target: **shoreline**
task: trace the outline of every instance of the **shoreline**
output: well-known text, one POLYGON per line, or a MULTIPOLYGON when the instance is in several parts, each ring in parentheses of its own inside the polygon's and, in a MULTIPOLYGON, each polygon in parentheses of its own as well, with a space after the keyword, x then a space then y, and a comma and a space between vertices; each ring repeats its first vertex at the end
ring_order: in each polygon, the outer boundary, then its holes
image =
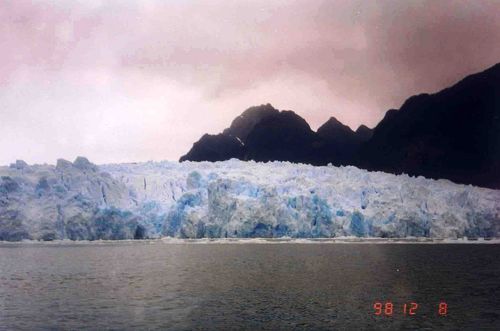
POLYGON ((56 246, 75 245, 83 246, 90 245, 99 245, 128 244, 142 244, 146 243, 153 244, 482 244, 500 244, 500 238, 488 238, 468 239, 464 238, 456 239, 432 238, 363 238, 353 237, 331 238, 212 238, 186 239, 167 237, 162 238, 135 240, 134 239, 116 240, 71 240, 67 239, 63 240, 43 241, 33 240, 11 241, 0 241, 0 247, 14 245, 52 245, 56 246))

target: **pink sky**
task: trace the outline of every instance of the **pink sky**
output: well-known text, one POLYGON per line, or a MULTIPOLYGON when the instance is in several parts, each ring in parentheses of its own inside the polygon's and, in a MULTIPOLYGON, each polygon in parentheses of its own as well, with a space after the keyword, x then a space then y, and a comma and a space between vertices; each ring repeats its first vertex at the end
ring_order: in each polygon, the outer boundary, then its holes
POLYGON ((54 163, 57 158, 73 159, 82 154, 95 163, 179 159, 203 133, 217 133, 229 125, 232 119, 248 107, 268 102, 280 109, 292 109, 307 120, 314 130, 332 115, 355 129, 362 123, 374 127, 389 108, 399 108, 405 99, 416 93, 437 91, 476 71, 480 71, 500 61, 500 2, 496 1, 224 1, 28 1, 17 0, 0 2, 0 165, 23 159, 30 163, 54 163))

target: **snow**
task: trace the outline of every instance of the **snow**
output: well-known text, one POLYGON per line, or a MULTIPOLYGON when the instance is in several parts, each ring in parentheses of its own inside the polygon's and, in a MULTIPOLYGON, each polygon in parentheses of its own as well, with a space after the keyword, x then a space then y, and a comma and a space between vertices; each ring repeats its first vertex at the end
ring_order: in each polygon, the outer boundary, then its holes
POLYGON ((500 191, 456 184, 446 180, 435 180, 367 171, 352 167, 314 166, 284 162, 257 163, 234 160, 219 162, 154 162, 104 165, 96 166, 84 158, 79 158, 73 162, 58 160, 57 165, 28 165, 21 160, 8 167, 0 167, 0 240, 95 240, 156 238, 161 237, 184 238, 334 238, 352 237, 405 238, 421 237, 454 239, 459 238, 500 237, 500 191))

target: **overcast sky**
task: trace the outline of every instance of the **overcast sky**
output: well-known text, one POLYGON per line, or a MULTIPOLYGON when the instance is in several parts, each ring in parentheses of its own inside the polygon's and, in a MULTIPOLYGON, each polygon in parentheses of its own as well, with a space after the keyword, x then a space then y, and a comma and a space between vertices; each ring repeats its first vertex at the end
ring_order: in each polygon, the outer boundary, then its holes
POLYGON ((30 163, 54 163, 58 157, 72 160, 78 155, 85 155, 94 163, 179 159, 203 133, 218 133, 246 108, 268 102, 279 109, 291 109, 306 119, 314 130, 332 115, 355 129, 362 123, 373 128, 389 108, 399 108, 404 100, 413 94, 438 91, 467 75, 484 69, 500 61, 500 1, 279 1, 118 1, 38 1, 0 1, 0 165, 23 159, 30 163))

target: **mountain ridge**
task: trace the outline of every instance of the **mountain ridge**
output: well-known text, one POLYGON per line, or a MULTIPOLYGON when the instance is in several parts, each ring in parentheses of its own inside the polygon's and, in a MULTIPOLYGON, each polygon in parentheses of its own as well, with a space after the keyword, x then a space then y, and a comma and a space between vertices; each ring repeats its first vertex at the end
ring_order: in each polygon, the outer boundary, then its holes
POLYGON ((219 135, 204 135, 180 161, 218 161, 236 158, 241 160, 298 162, 316 165, 354 165, 365 169, 425 176, 429 178, 445 178, 463 184, 471 184, 493 188, 500 188, 500 63, 483 71, 467 76, 451 86, 435 93, 424 93, 411 96, 397 109, 389 109, 379 123, 372 130, 361 124, 355 132, 332 116, 316 131, 312 130, 304 119, 292 111, 280 111, 268 104, 249 108, 233 120, 230 127, 224 130, 219 138, 211 138, 219 135), (220 151, 217 157, 206 156, 208 150, 220 151))

